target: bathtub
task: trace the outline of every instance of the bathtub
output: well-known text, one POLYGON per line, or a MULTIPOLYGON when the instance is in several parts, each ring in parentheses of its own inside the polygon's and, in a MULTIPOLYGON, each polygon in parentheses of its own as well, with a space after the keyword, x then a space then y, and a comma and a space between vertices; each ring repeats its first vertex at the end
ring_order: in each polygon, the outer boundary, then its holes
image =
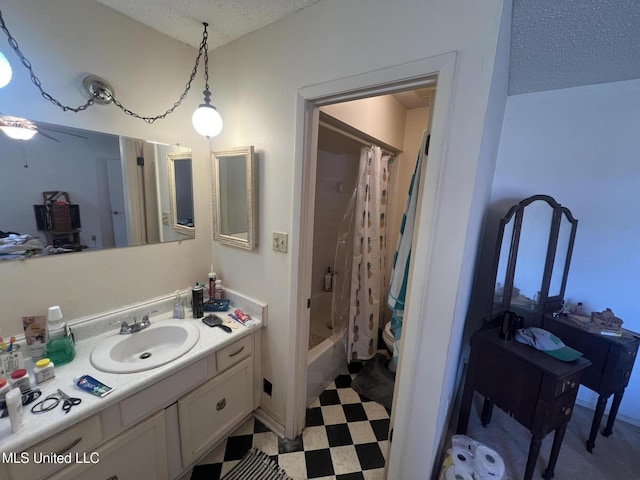
MULTIPOLYGON (((341 336, 329 334, 327 338, 308 352, 307 385, 307 406, 321 394, 327 387, 347 366, 346 348, 345 343, 346 329, 341 336)), ((312 297, 310 317, 310 322, 316 327, 309 329, 320 333, 323 327, 330 320, 332 293, 323 292, 312 297)))

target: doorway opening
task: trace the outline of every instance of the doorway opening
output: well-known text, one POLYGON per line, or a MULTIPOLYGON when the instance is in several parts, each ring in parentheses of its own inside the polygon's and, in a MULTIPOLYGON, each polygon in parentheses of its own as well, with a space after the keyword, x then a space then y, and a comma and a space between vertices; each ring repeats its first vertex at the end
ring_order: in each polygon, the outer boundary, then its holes
POLYGON ((313 236, 309 328, 309 351, 307 361, 307 404, 311 403, 347 366, 348 361, 366 361, 380 351, 389 356, 393 349, 393 341, 382 342, 383 335, 389 338, 390 309, 386 306, 395 249, 408 191, 423 133, 427 130, 435 94, 435 79, 429 77, 422 86, 320 106, 318 116, 314 198, 310 202, 313 206, 313 236), (357 208, 367 187, 376 220, 368 222, 368 228, 374 230, 366 247, 359 253, 356 245, 359 237, 357 208), (365 159, 380 163, 376 188, 361 182, 365 159), (366 306, 355 296, 363 286, 359 279, 367 275, 366 306), (363 276, 353 270, 358 268, 354 262, 361 263, 363 276), (360 319, 353 320, 357 303, 360 319))

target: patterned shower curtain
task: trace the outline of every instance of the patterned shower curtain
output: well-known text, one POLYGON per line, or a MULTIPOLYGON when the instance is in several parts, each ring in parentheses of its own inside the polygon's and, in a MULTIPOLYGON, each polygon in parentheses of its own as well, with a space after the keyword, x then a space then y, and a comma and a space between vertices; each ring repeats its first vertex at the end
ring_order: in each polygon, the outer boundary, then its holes
POLYGON ((364 360, 372 358, 377 350, 378 328, 381 304, 380 300, 385 296, 384 280, 386 257, 386 240, 385 231, 389 156, 383 155, 380 147, 374 146, 361 148, 360 168, 357 189, 351 282, 351 290, 349 316, 348 360, 364 360))

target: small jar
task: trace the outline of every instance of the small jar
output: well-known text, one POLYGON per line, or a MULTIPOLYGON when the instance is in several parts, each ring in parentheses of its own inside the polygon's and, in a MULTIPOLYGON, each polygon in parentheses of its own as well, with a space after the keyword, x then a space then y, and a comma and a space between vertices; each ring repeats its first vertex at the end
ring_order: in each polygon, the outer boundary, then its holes
POLYGON ((26 369, 17 369, 12 372, 10 381, 12 388, 19 388, 22 393, 28 392, 31 388, 30 381, 30 377, 26 369))
POLYGON ((51 360, 47 358, 42 359, 37 361, 34 369, 35 381, 37 385, 52 379, 55 378, 54 364, 51 360))

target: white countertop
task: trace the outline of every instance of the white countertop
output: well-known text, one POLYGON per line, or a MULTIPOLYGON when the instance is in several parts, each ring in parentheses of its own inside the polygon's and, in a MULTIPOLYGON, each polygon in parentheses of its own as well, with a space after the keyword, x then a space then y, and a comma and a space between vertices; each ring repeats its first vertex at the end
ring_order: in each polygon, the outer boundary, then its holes
MULTIPOLYGON (((248 327, 240 325, 230 333, 204 325, 201 320, 191 318, 191 311, 187 308, 187 318, 179 321, 190 322, 199 327, 200 338, 194 347, 184 355, 169 363, 149 370, 133 373, 107 373, 94 368, 90 361, 90 355, 93 348, 104 337, 118 334, 119 329, 76 342, 76 358, 68 364, 55 367, 55 378, 37 386, 42 392, 42 396, 34 402, 24 407, 24 423, 18 432, 12 433, 9 417, 0 418, 0 452, 19 452, 113 405, 209 355, 215 351, 236 341, 262 327, 262 321, 254 317, 254 324, 248 327), (59 388, 68 395, 82 399, 80 404, 71 408, 66 415, 60 405, 50 411, 37 414, 31 413, 31 407, 49 394, 56 393, 59 388), (116 390, 104 397, 97 397, 77 387, 72 379, 87 374, 116 390)), ((149 317, 152 323, 172 319, 172 311, 149 317)), ((219 316, 226 317, 227 312, 218 312, 219 316)), ((32 386, 36 383, 32 375, 32 386)))

